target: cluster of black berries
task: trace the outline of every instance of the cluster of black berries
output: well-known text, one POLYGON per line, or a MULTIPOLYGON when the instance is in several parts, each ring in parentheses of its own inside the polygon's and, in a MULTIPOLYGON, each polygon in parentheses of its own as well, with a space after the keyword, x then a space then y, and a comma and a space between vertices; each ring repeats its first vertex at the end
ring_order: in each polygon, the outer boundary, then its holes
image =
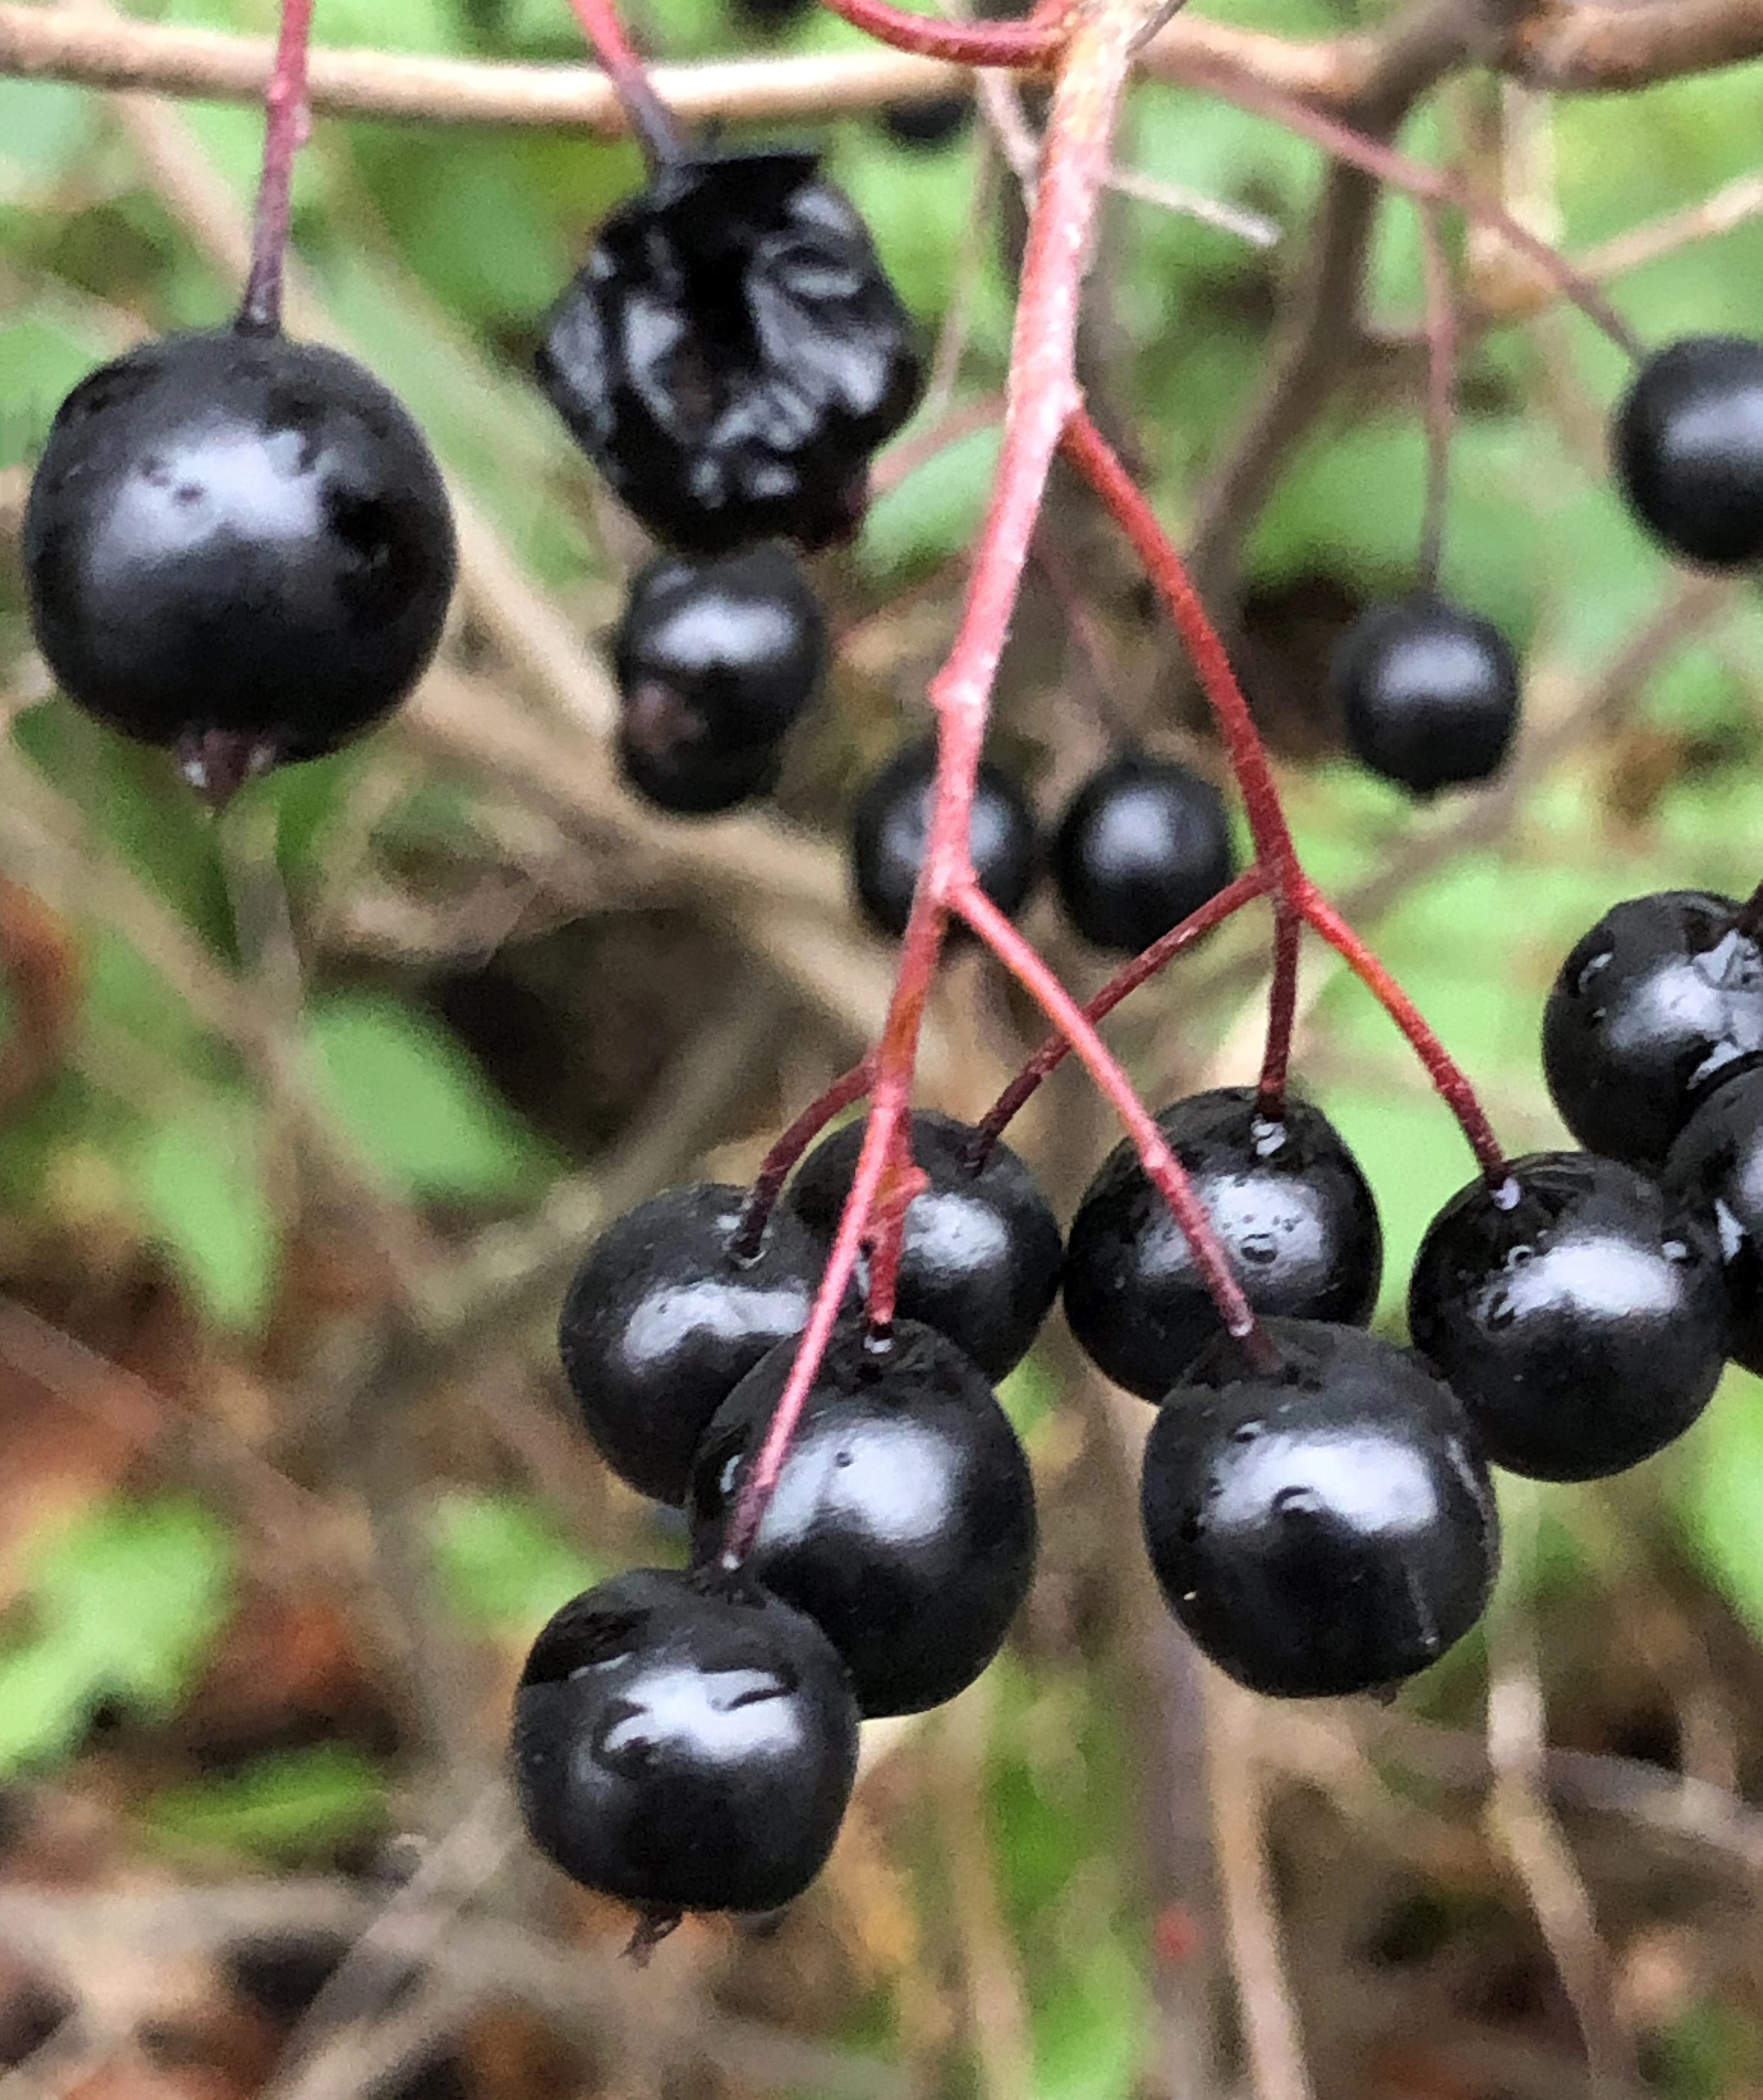
POLYGON ((517 1693, 513 1756, 517 1790, 533 1840, 569 1874, 661 1920, 684 1908, 764 1910, 798 1895, 825 1860, 853 1780, 859 1718, 920 1711, 952 1697, 986 1667, 1026 1594, 1032 1571, 1036 1519, 1029 1465, 992 1386, 1022 1358, 1057 1295, 1063 1248, 1054 1214, 1018 1158, 949 1118, 922 1112, 912 1118, 911 1148, 929 1183, 906 1212, 893 1321, 879 1331, 854 1303, 837 1326, 747 1552, 731 1568, 724 1548, 781 1393, 856 1165, 862 1128, 835 1132, 811 1154, 769 1216, 757 1218, 742 1190, 705 1183, 665 1192, 615 1222, 591 1248, 568 1295, 559 1330, 563 1365, 589 1436, 612 1468, 641 1492, 685 1508, 692 1544, 690 1571, 642 1570, 608 1581, 564 1607, 538 1637, 517 1693))
MULTIPOLYGON (((980 765, 970 815, 969 849, 979 887, 1001 911, 1013 917, 1024 907, 1046 861, 1064 916, 1083 939, 1107 951, 1135 956, 1225 888, 1237 871, 1236 851, 1224 801, 1212 783, 1180 762, 1134 751, 1105 762, 1074 791, 1045 849, 1033 807, 1023 788, 1005 768, 988 760, 980 765)), ((926 847, 936 758, 935 743, 925 739, 902 746, 862 787, 855 805, 850 842, 852 883, 863 915, 878 932, 895 938, 904 933, 926 847)))
POLYGON ((172 749, 192 783, 218 801, 263 768, 329 752, 378 722, 407 695, 436 648, 455 581, 455 541, 448 496, 422 433, 387 389, 347 355, 245 323, 152 340, 87 376, 60 404, 29 492, 21 543, 30 614, 38 645, 68 698, 126 735, 172 749))
POLYGON ((647 186, 604 221, 586 262, 550 311, 537 360, 539 382, 584 450, 637 518, 675 554, 647 567, 634 582, 615 642, 621 764, 628 784, 658 808, 701 816, 728 810, 773 784, 784 735, 813 696, 825 669, 825 622, 805 578, 778 540, 811 551, 850 536, 863 517, 869 458, 917 404, 924 370, 916 333, 853 209, 804 151, 683 152, 661 161, 647 186))

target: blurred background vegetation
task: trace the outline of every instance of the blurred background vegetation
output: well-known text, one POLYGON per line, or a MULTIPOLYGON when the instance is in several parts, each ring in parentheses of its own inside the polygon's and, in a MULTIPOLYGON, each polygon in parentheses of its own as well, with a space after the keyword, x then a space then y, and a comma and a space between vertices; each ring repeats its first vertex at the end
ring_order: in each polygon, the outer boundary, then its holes
MULTIPOLYGON (((681 1554, 677 1530, 604 1476, 572 1432, 550 1341, 561 1286, 595 1221, 670 1178, 739 1177, 874 1028, 889 964, 846 909, 838 837, 853 781, 920 718, 994 458, 1018 215, 981 130, 911 147, 872 117, 780 130, 822 147, 943 357, 926 428, 969 430, 886 485, 860 541, 815 566, 841 645, 826 699, 794 746, 773 813, 697 826, 652 818, 622 797, 607 763, 602 642, 639 549, 527 381, 539 317, 639 166, 630 150, 569 136, 320 120, 295 188, 301 329, 352 347, 411 404, 469 505, 466 585, 444 662, 406 718, 351 752, 258 784, 212 823, 168 771, 50 696, 24 624, 13 542, 32 456, 68 385, 140 333, 216 321, 231 305, 261 130, 256 113, 0 78, 0 2093, 17 2094, 943 2094, 1083 2100, 1238 2090, 1245 2027, 1284 2016, 1265 1959, 1281 1943, 1315 2090, 1359 2100, 1763 2095, 1763 1404, 1740 1373, 1681 1448, 1611 1485, 1508 1495, 1509 1560, 1490 1625, 1390 1706, 1253 1707, 1202 1671, 1149 1598, 1130 1509, 1141 1410, 1099 1388, 1054 1331, 1006 1394, 1036 1462, 1046 1538, 1035 1596, 1007 1657, 947 1714, 873 1730, 855 1810, 824 1883, 765 1933, 692 1925, 639 1976, 617 1962, 625 1921, 565 1890, 511 1839, 495 1784, 510 1685, 537 1625, 600 1571, 681 1554)), ((1421 269, 1413 212, 1393 201, 1377 221, 1365 340, 1243 545, 1234 634, 1302 847, 1470 1070, 1513 1151, 1560 1141, 1536 1066, 1539 1008, 1561 955, 1610 901, 1653 887, 1752 888, 1763 828, 1763 619, 1751 588, 1672 577, 1613 499, 1602 447, 1621 362, 1583 320, 1546 306, 1485 237, 1451 238, 1467 304, 1522 318, 1473 330, 1461 366, 1443 580, 1522 645, 1528 717, 1509 779, 1419 812, 1341 762, 1320 678, 1329 642, 1363 602, 1409 579, 1423 493, 1421 269)), ((1109 207, 1085 342, 1092 399, 1179 527, 1265 370, 1322 175, 1314 148, 1201 95, 1147 82, 1134 95, 1120 165, 1266 221, 1274 245, 1125 196, 1109 207)), ((1763 326, 1757 75, 1743 69, 1619 98, 1549 104, 1475 74, 1447 82, 1403 132, 1578 257, 1665 227, 1613 293, 1643 337, 1763 326)), ((1001 687, 995 743, 1049 813, 1114 738, 1137 730, 1218 770, 1173 648, 1103 521, 1057 484, 1001 687)), ((1384 1209, 1391 1323, 1419 1233, 1470 1162, 1386 1021, 1313 955, 1297 1070, 1359 1149, 1384 1209)), ((1113 1034, 1154 1103, 1255 1068, 1260 925, 1235 927, 1123 1011, 1113 1034)), ((573 59, 579 42, 558 0, 320 0, 320 41, 494 58, 573 59)), ((925 1099, 976 1114, 1036 1035, 1032 1018, 974 955, 951 961, 926 1048, 925 1099)), ((709 0, 648 0, 634 18, 650 49, 675 59, 852 44, 830 18, 762 29, 709 0)), ((1025 1119, 1022 1141, 1066 1212, 1112 1133, 1065 1074, 1025 1119)), ((1208 13, 1300 38, 1381 24, 1372 0, 1210 0, 1208 13)), ((167 0, 153 19, 266 32, 267 0, 167 0)), ((1041 902, 1027 922, 1076 986, 1103 980, 1041 902)))

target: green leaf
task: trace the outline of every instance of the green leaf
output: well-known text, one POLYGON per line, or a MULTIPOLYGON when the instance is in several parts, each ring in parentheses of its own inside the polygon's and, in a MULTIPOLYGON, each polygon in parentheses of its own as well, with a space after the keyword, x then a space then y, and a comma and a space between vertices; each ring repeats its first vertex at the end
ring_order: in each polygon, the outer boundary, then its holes
POLYGON ((325 1744, 260 1757, 232 1774, 162 1790, 148 1803, 144 1813, 149 1831, 181 1846, 220 1847, 267 1856, 279 1861, 312 1854, 380 1829, 387 1820, 386 1778, 376 1762, 359 1748, 342 1744, 325 1744))
POLYGON ((440 1496, 431 1515, 431 1546, 437 1571, 453 1608, 460 1617, 492 1630, 537 1628, 561 1605, 600 1579, 604 1572, 570 1544, 541 1506, 529 1496, 454 1490, 440 1496))
POLYGON ((330 1107, 372 1167, 400 1193, 421 1198, 504 1198, 531 1192, 555 1171, 555 1162, 545 1147, 493 1094, 479 1068, 448 1030, 422 1012, 384 995, 353 991, 320 1000, 312 1008, 308 1026, 318 1079, 330 1107))
POLYGON ((226 1614, 232 1590, 232 1554, 229 1536, 216 1518, 188 1498, 166 1496, 145 1502, 117 1500, 82 1516, 44 1542, 29 1573, 24 1595, 32 1626, 28 1635, 0 1653, 0 1776, 52 1760, 73 1748, 99 1705, 117 1700, 150 1719, 170 1714, 183 1697, 226 1614))
POLYGON ((265 1193, 257 1113, 244 1098, 207 1097, 152 1123, 141 1134, 129 1176, 144 1219, 208 1312, 223 1326, 248 1332, 261 1324, 274 1286, 279 1241, 276 1222, 265 1193))

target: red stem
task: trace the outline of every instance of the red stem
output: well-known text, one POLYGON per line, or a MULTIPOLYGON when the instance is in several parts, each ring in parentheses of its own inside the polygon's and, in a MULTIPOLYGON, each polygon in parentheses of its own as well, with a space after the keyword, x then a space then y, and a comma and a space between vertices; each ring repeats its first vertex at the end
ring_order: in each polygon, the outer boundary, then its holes
POLYGON ((250 265, 236 326, 250 333, 276 334, 281 329, 284 266, 289 232, 291 186, 294 161, 311 128, 306 80, 312 0, 282 0, 277 45, 264 97, 266 126, 260 180, 255 205, 250 265))
POLYGON ((1002 69, 1035 68, 1049 64, 1067 40, 1068 31, 1064 19, 979 23, 925 18, 887 3, 887 0, 824 0, 833 12, 876 39, 895 48, 970 67, 1002 69))
POLYGON ((1506 1161, 1492 1127, 1468 1079, 1385 966, 1306 878, 1301 904, 1304 917, 1320 937, 1333 947, 1380 1003, 1412 1046, 1435 1088, 1456 1118, 1490 1187, 1498 1189, 1506 1178, 1506 1161))
POLYGON ((1451 275, 1435 205, 1421 204, 1419 208, 1421 254, 1425 285, 1425 328, 1428 351, 1428 377, 1425 424, 1427 447, 1426 489, 1416 577, 1423 589, 1435 592, 1440 569, 1454 412, 1456 320, 1451 275))
POLYGON ((805 1150, 835 1115, 869 1092, 873 1059, 868 1054, 859 1063, 837 1079, 789 1124, 766 1154, 755 1176, 730 1244, 730 1253, 739 1260, 757 1256, 769 1217, 788 1176, 805 1150))
POLYGON ((1302 926, 1301 910, 1289 895, 1275 898, 1274 911, 1273 973, 1269 996, 1268 1024, 1262 1066, 1258 1084, 1258 1112, 1269 1120, 1282 1117, 1296 1017, 1302 926))
MULTIPOLYGON (((1122 968, 1081 1010, 1091 1026, 1103 1018, 1133 990, 1160 971, 1176 955, 1267 889, 1267 877, 1258 865, 1242 875, 1122 968)), ((1045 1079, 1071 1053, 1073 1046, 1067 1037, 1055 1031, 1040 1047, 975 1127, 966 1150, 976 1172, 982 1167, 997 1139, 1045 1079)))
POLYGON ((1208 1215, 1195 1193, 1190 1177, 1121 1067, 1108 1051, 1080 1008, 1018 930, 971 880, 951 899, 954 907, 1036 1000, 1086 1068, 1125 1125, 1149 1179, 1167 1202, 1227 1330, 1241 1343, 1257 1370, 1271 1370, 1278 1361, 1278 1352, 1260 1326, 1208 1215))
POLYGON ((1292 898, 1302 873, 1266 754, 1219 635, 1150 505, 1085 411, 1078 409, 1063 433, 1063 448, 1122 528, 1178 628, 1222 735, 1235 776, 1241 790, 1255 849, 1275 898, 1292 898))
POLYGON ((923 1012, 940 953, 951 897, 974 878, 968 841, 970 813, 990 695, 1052 460, 1078 399, 1074 364, 1078 299, 1099 197, 1107 172, 1114 116, 1125 82, 1139 16, 1131 7, 1107 0, 1071 33, 1054 95, 1045 159, 1027 233, 1012 345, 1002 446, 989 505, 977 543, 961 622, 949 656, 929 688, 938 716, 939 762, 924 857, 882 1036, 874 1053, 872 1105, 854 1179, 795 1361, 759 1449, 746 1473, 724 1538, 723 1564, 738 1565, 757 1535, 848 1286, 890 1163, 899 1167, 923 1012))
POLYGON ((1533 263, 1628 357, 1637 361, 1644 354, 1644 345, 1598 287, 1549 244, 1499 205, 1478 196, 1456 178, 1363 135, 1295 96, 1226 64, 1213 64, 1195 68, 1191 77, 1241 108, 1264 116, 1315 143, 1332 157, 1358 167, 1388 188, 1431 203, 1449 205, 1465 218, 1491 229, 1533 263))
POLYGON ((616 0, 568 0, 573 14, 612 86, 652 172, 680 161, 688 152, 686 139, 675 117, 652 87, 643 61, 630 42, 617 11, 616 0))

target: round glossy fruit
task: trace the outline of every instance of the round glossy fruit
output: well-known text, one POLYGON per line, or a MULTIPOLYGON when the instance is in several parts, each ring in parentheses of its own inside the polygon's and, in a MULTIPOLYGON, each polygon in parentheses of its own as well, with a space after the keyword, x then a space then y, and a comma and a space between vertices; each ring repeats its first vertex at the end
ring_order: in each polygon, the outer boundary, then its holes
POLYGON ((1624 496, 1641 523, 1668 551, 1693 562, 1721 567, 1748 564, 1763 555, 1763 342, 1739 336, 1680 338, 1644 361, 1618 411, 1614 428, 1615 465, 1624 496))
MULTIPOLYGON (((935 756, 935 743, 926 740, 906 745, 878 770, 859 792, 853 814, 852 869, 857 897, 865 918, 882 933, 895 938, 904 933, 926 844, 935 756)), ((969 849, 981 889, 1005 915, 1014 916, 1027 900, 1040 869, 1040 836, 1033 810, 1021 788, 1002 767, 982 761, 970 816, 969 849)))
POLYGON ((1236 874, 1236 857, 1224 801, 1211 783, 1178 762, 1134 753, 1107 763, 1078 788, 1060 820, 1049 857, 1062 910, 1075 929, 1093 945, 1121 954, 1135 955, 1215 896, 1236 874))
POLYGON ((822 1251, 789 1211, 773 1211, 757 1253, 748 1259, 735 1245, 746 1192, 728 1185, 699 1184, 665 1191, 615 1220, 590 1247, 566 1295, 559 1334, 563 1366, 590 1438, 612 1469, 641 1493, 673 1504, 684 1502, 693 1453, 712 1417, 739 1380, 771 1348, 802 1332, 818 1281, 822 1251))
POLYGON ((771 1909, 798 1896, 825 1863, 855 1778, 858 1723, 847 1678, 833 1648, 811 1621, 755 1587, 660 1570, 634 1570, 603 1582, 564 1606, 542 1630, 524 1667, 515 1701, 511 1760, 517 1798, 534 1843, 583 1886, 656 1912, 771 1909))
POLYGON ((775 742, 790 728, 815 695, 824 671, 828 650, 825 618, 799 566, 781 547, 770 544, 718 559, 698 561, 665 556, 650 562, 634 580, 612 647, 620 699, 628 709, 648 687, 658 688, 692 720, 694 740, 707 748, 732 752, 775 742))
MULTIPOLYGON (((930 1183, 908 1208, 896 1286, 896 1310, 904 1317, 925 1322, 949 1337, 990 1379, 1003 1379, 1030 1348, 1058 1292, 1063 1249, 1057 1220, 1031 1173, 1008 1145, 995 1142, 977 1173, 970 1162, 971 1127, 938 1112, 922 1110, 911 1115, 912 1155, 930 1183)), ((787 1192, 789 1205, 825 1249, 831 1243, 853 1178, 865 1130, 860 1120, 825 1137, 806 1158, 787 1192)))
MULTIPOLYGON (((1262 1118, 1255 1088, 1232 1087, 1179 1101, 1157 1116, 1158 1126, 1186 1171, 1256 1312, 1354 1324, 1369 1319, 1382 1274, 1382 1237, 1373 1197, 1354 1157, 1328 1118, 1317 1109, 1289 1096, 1279 1120, 1262 1118)), ((1063 1293, 1066 1317, 1080 1345, 1108 1378, 1146 1399, 1161 1399, 1219 1331, 1219 1318, 1178 1225, 1128 1143, 1121 1143, 1102 1165, 1082 1199, 1068 1238, 1063 1293)))
POLYGON ((892 141, 912 151, 934 151, 966 133, 973 122, 974 106, 970 95, 956 95, 926 101, 886 104, 881 112, 881 127, 892 141))
POLYGON ((325 346, 229 329, 170 336, 143 345, 86 377, 60 404, 30 489, 21 540, 32 624, 41 649, 68 698, 115 728, 148 743, 174 748, 201 786, 210 767, 241 777, 267 765, 327 752, 379 720, 409 693, 437 646, 454 583, 456 546, 446 492, 422 433, 392 395, 355 360, 325 346))
POLYGON ((1575 944, 1562 966, 1545 1004, 1542 1035, 1543 1070, 1554 1104, 1574 1136, 1588 1149, 1657 1173, 1673 1140, 1708 1090, 1763 1056, 1763 947, 1738 924, 1739 907, 1730 898, 1703 892, 1666 892, 1619 902, 1575 944))
POLYGON ((1408 1352, 1353 1327, 1272 1318, 1263 1324, 1281 1359, 1274 1370, 1253 1370, 1239 1344, 1221 1334, 1158 1411, 1145 1451, 1141 1515, 1153 1568, 1173 1614, 1217 1665, 1253 1691, 1280 1696, 1337 1696, 1394 1684, 1429 1665, 1474 1626, 1487 1603, 1498 1564, 1498 1516, 1487 1471, 1454 1395, 1408 1352))
POLYGON ((868 457, 904 421, 917 401, 924 372, 917 330, 880 265, 864 224, 842 193, 819 176, 814 153, 778 150, 696 152, 668 162, 602 224, 587 262, 551 310, 537 364, 540 383, 585 452, 637 517, 665 544, 712 554, 777 536, 812 548, 849 536, 864 514, 868 457))
MULTIPOLYGON (((814 1383, 745 1568, 756 1580, 817 1621, 846 1664, 864 1717, 921 1711, 953 1696, 976 1677, 994 1656, 1031 1583, 1036 1534, 1030 1469, 1014 1432, 983 1375, 952 1343, 928 1326, 899 1320, 880 1345, 858 1325, 837 1331, 814 1383)), ((761 1444, 793 1365, 793 1347, 775 1349, 741 1382, 714 1420, 695 1461, 691 1507, 694 1555, 714 1560, 753 1457, 761 1444)))
POLYGON ((1685 1125, 1667 1159, 1662 1183, 1668 1201, 1680 1203, 1713 1222, 1721 1248, 1730 1320, 1727 1348, 1733 1361, 1763 1376, 1763 1070, 1748 1071, 1717 1086, 1685 1125))
POLYGON ((650 564, 634 580, 614 642, 613 656, 621 704, 617 742, 626 782, 656 805, 678 814, 705 814, 728 808, 770 786, 776 775, 780 740, 814 695, 824 673, 828 645, 824 616, 799 567, 781 548, 768 545, 718 559, 699 561, 666 556, 650 564))
POLYGON ((1693 1423, 1715 1390, 1726 1353, 1727 1321, 1718 1245, 1711 1224, 1667 1199, 1656 1185, 1618 1162, 1580 1152, 1536 1154, 1512 1162, 1507 1185, 1496 1193, 1479 1180, 1454 1196, 1429 1225, 1416 1260, 1408 1299, 1411 1338, 1461 1398, 1477 1436, 1492 1462, 1529 1477, 1565 1480, 1599 1477, 1620 1471, 1665 1447, 1693 1423))
POLYGON ((1351 752, 1368 769, 1422 796, 1483 779, 1499 770, 1512 740, 1521 704, 1518 666, 1509 645, 1492 623, 1432 595, 1416 595, 1398 602, 1374 606, 1357 620, 1340 643, 1330 667, 1330 682, 1351 752))

